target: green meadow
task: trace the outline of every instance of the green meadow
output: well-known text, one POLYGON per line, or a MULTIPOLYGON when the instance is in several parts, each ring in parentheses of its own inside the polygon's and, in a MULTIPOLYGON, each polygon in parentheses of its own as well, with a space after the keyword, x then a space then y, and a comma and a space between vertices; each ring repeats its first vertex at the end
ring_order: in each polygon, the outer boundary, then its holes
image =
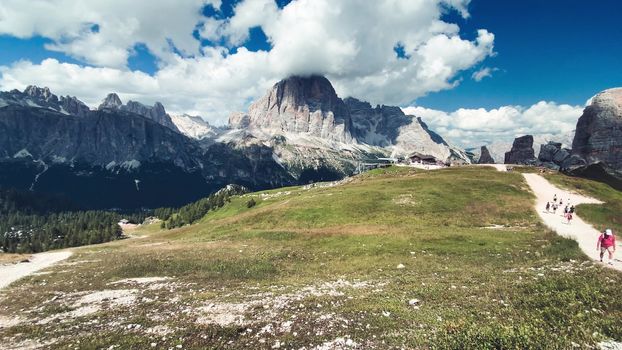
MULTIPOLYGON (((16 283, 0 293, 1 344, 37 344, 50 349, 178 349, 390 349, 553 349, 590 348, 605 340, 622 341, 622 274, 588 261, 574 241, 563 239, 543 227, 533 207, 534 198, 519 172, 500 172, 488 167, 467 167, 430 171, 396 167, 372 171, 337 183, 279 189, 236 196, 223 207, 209 213, 198 223, 167 231, 156 224, 139 228, 131 234, 136 238, 81 248, 67 261, 16 283), (21 322, 9 324, 17 316, 21 322)), ((559 186, 577 189, 605 201, 606 205, 581 205, 578 213, 596 225, 612 222, 616 230, 621 229, 622 194, 598 183, 552 174, 549 179, 559 186)))

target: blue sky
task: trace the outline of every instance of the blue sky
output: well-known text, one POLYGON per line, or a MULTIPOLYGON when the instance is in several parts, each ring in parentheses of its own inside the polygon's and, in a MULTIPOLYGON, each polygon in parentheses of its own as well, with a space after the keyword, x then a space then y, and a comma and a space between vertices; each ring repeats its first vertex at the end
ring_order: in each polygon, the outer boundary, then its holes
POLYGON ((486 78, 479 82, 467 79, 456 89, 433 94, 419 100, 419 104, 437 109, 452 110, 460 107, 471 108, 491 108, 503 105, 528 105, 541 100, 550 100, 573 104, 582 104, 594 94, 605 89, 622 85, 622 27, 620 20, 622 13, 622 1, 616 0, 587 1, 583 0, 523 0, 519 1, 473 0, 469 7, 471 16, 467 21, 455 16, 451 19, 460 24, 462 31, 467 35, 478 28, 486 28, 495 34, 495 56, 487 59, 486 64, 499 68, 492 78, 486 78))
POLYGON ((426 6, 407 1, 385 2, 257 0, 187 0, 179 2, 138 0, 121 8, 103 0, 94 0, 86 3, 76 0, 75 6, 61 10, 51 1, 46 8, 35 9, 24 3, 0 4, 0 8, 10 15, 0 20, 0 89, 21 88, 28 84, 46 85, 59 94, 75 94, 93 107, 109 91, 118 91, 123 99, 133 98, 148 103, 160 100, 170 111, 197 114, 214 123, 223 123, 230 112, 244 109, 278 79, 290 74, 323 74, 329 77, 341 95, 351 95, 377 103, 396 104, 422 115, 430 124, 460 144, 511 138, 513 133, 539 131, 527 129, 516 131, 516 126, 501 121, 518 118, 526 123, 538 118, 558 119, 560 134, 569 132, 586 100, 601 90, 622 85, 622 27, 619 23, 622 1, 614 0, 585 1, 581 0, 431 0, 426 6), (504 126, 478 137, 471 129, 486 127, 467 119, 498 120, 504 126), (480 79, 473 79, 474 72, 489 71, 480 79), (457 113, 460 108, 473 112, 464 115, 457 113), (168 21, 157 20, 163 12, 168 21), (395 13, 387 13, 386 9, 399 8, 395 13))
MULTIPOLYGON (((453 10, 445 18, 460 25, 462 35, 467 38, 474 36, 477 29, 485 28, 495 34, 495 56, 487 58, 484 64, 496 68, 492 76, 477 82, 469 78, 470 70, 459 75, 460 84, 454 89, 431 93, 416 100, 418 105, 441 110, 450 111, 459 108, 493 108, 504 105, 529 105, 541 100, 551 100, 572 104, 583 104, 592 94, 607 88, 622 85, 622 28, 619 17, 622 12, 622 1, 612 0, 587 1, 583 0, 525 0, 517 1, 473 0, 469 5, 470 18, 463 19, 453 10)), ((52 41, 38 36, 26 39, 19 39, 9 35, 1 35, 0 40, 0 65, 7 65, 21 59, 37 62, 50 57, 66 62, 87 64, 62 53, 44 49, 44 44, 52 41)), ((138 45, 134 54, 130 57, 129 68, 153 74, 157 71, 156 58, 142 45, 138 45)), ((251 28, 250 38, 242 45, 252 51, 269 49, 270 45, 260 27, 251 28)), ((238 1, 225 0, 219 12, 215 12, 211 6, 206 7, 205 14, 225 18, 233 15, 233 7, 238 1)), ((278 3, 281 8, 291 1, 281 0, 278 3)))

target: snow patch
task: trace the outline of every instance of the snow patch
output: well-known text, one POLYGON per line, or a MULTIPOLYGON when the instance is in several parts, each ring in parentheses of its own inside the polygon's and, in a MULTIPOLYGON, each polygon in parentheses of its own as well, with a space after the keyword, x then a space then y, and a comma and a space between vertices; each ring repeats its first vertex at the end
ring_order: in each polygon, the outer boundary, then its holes
POLYGON ((29 157, 33 158, 32 154, 26 149, 23 149, 14 154, 13 158, 25 158, 29 157))
POLYGON ((126 161, 125 160, 122 164, 121 162, 121 167, 129 171, 130 170, 135 170, 141 167, 141 162, 135 159, 127 161, 126 161))
POLYGON ((35 107, 42 108, 42 106, 29 99, 26 100, 27 105, 31 107, 35 107))
POLYGON ((114 169, 117 164, 115 161, 112 161, 110 162, 105 166, 106 170, 110 171, 114 169))
POLYGON ((53 155, 51 161, 52 159, 52 163, 57 164, 62 164, 67 163, 67 159, 65 157, 53 155))

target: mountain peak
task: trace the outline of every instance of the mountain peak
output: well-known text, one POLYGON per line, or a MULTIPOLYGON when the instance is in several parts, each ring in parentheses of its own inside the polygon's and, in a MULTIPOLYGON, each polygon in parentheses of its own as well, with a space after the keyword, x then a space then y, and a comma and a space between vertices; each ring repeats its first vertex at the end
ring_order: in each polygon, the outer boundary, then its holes
POLYGON ((323 76, 316 75, 312 75, 307 77, 299 76, 291 76, 275 84, 273 88, 276 92, 279 99, 278 104, 285 102, 291 103, 294 107, 314 102, 308 107, 319 109, 329 109, 335 106, 338 102, 337 100, 341 101, 338 97, 332 85, 328 79, 323 76))
POLYGON ((351 142, 351 118, 347 106, 337 95, 329 80, 321 76, 313 75, 308 77, 298 76, 291 76, 278 82, 268 91, 266 95, 251 105, 247 115, 237 115, 231 120, 236 121, 252 129, 262 129, 276 135, 286 133, 303 134, 341 142, 351 142))
POLYGON ((52 102, 52 101, 56 102, 58 99, 56 95, 52 94, 49 88, 47 87, 40 88, 40 87, 34 85, 30 85, 28 86, 27 86, 23 93, 31 97, 42 100, 48 102, 52 102))
POLYGON ((622 88, 612 88, 603 91, 594 96, 591 100, 591 105, 594 106, 609 108, 615 108, 622 111, 622 88))
POLYGON ((98 108, 100 110, 105 108, 112 109, 118 109, 123 105, 121 100, 117 94, 115 93, 109 93, 106 97, 102 102, 98 108))

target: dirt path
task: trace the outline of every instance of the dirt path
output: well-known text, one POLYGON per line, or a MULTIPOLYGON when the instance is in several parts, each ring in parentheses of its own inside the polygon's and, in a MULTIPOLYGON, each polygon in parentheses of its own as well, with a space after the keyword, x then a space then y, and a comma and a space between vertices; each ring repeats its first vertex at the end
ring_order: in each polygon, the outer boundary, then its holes
POLYGON ((19 263, 15 264, 0 266, 0 289, 4 288, 13 282, 40 270, 46 268, 67 258, 72 255, 72 251, 61 251, 57 252, 51 252, 35 254, 30 258, 30 262, 19 263))
MULTIPOLYGON (((564 237, 573 239, 577 241, 581 250, 593 260, 599 260, 599 253, 596 249, 597 238, 601 234, 597 229, 582 220, 578 215, 574 215, 570 224, 568 224, 563 216, 563 207, 559 207, 556 214, 546 212, 545 208, 547 201, 552 201, 555 195, 564 202, 564 207, 569 199, 571 204, 577 206, 578 204, 591 203, 601 204, 602 202, 596 199, 583 196, 556 187, 543 177, 537 174, 531 174, 525 173, 523 175, 531 189, 537 197, 535 208, 538 214, 547 227, 553 230, 558 234, 564 237)), ((620 260, 620 255, 622 251, 618 250, 616 253, 615 260, 612 265, 606 265, 621 271, 622 271, 622 260, 620 260)), ((607 255, 604 261, 608 261, 607 255)))

